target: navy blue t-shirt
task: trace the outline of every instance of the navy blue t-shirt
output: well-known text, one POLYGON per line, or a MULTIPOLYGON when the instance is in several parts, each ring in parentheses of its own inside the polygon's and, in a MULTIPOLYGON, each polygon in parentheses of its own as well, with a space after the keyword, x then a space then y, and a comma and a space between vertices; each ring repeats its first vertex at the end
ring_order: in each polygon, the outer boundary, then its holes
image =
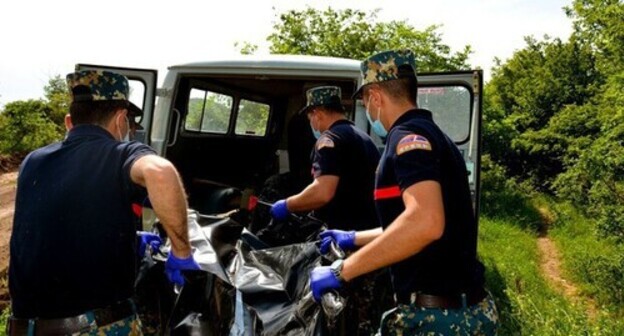
POLYGON ((72 316, 94 308, 103 307, 132 296, 135 277, 135 229, 131 204, 135 202, 141 203, 146 196, 146 190, 130 181, 130 168, 137 159, 148 154, 156 154, 152 148, 138 142, 120 142, 114 139, 108 131, 96 125, 78 125, 70 131, 66 140, 42 148, 28 154, 19 171, 13 229, 10 245, 11 251, 9 282, 13 313, 18 318, 54 318, 72 316))
POLYGON ((340 120, 333 123, 328 130, 323 133, 316 142, 312 157, 312 174, 314 178, 326 175, 338 176, 339 180, 335 194, 332 200, 321 208, 314 211, 314 215, 328 224, 330 229, 355 230, 364 230, 374 228, 379 226, 375 212, 373 196, 375 171, 380 157, 379 151, 368 135, 357 128, 349 120, 340 120))
POLYGON ((413 292, 419 292, 435 295, 453 295, 479 288, 483 283, 483 266, 477 259, 476 253, 477 239, 477 225, 472 206, 465 163, 457 147, 439 128, 433 121, 431 112, 421 109, 415 109, 405 113, 396 121, 389 132, 385 149, 381 159, 376 178, 375 200, 380 222, 384 228, 390 225, 405 209, 401 194, 404 190, 421 181, 436 181, 440 183, 444 208, 445 228, 441 238, 427 246, 417 254, 391 266, 394 287, 399 297, 406 296, 413 292))

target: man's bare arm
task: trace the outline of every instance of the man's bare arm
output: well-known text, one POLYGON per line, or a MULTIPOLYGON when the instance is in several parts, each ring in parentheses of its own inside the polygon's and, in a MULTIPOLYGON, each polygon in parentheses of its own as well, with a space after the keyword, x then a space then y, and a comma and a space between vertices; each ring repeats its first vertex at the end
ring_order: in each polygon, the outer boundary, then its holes
POLYGON ((187 212, 187 205, 186 198, 182 183, 177 171, 171 162, 163 158, 156 155, 146 155, 136 160, 131 169, 130 173, 132 181, 147 188, 150 201, 157 216, 171 241, 173 254, 177 257, 186 258, 191 254, 191 250, 188 235, 187 212))
POLYGON ((355 245, 358 246, 363 246, 369 243, 378 237, 383 233, 383 229, 380 227, 377 228, 364 231, 360 231, 356 232, 355 239, 355 245))
POLYGON ((358 276, 403 260, 417 253, 431 243, 439 239, 443 235, 445 222, 443 202, 439 183, 434 181, 425 181, 414 184, 407 189, 402 194, 405 209, 381 235, 362 248, 345 260, 342 272, 343 278, 348 281, 358 276))
POLYGON ((339 176, 329 175, 324 175, 317 178, 302 191, 298 194, 290 197, 287 200, 287 209, 292 212, 307 211, 317 209, 330 202, 334 196, 339 180, 339 176))

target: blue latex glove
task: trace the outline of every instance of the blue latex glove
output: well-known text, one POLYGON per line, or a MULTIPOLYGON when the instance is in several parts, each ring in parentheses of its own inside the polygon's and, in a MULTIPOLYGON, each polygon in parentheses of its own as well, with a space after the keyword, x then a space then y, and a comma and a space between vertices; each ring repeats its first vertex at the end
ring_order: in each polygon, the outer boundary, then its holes
POLYGON ((137 236, 139 239, 139 244, 137 252, 140 258, 144 258, 148 243, 153 251, 157 251, 162 243, 160 236, 154 233, 142 231, 137 231, 137 236))
POLYGON ((171 251, 165 264, 165 272, 170 282, 177 285, 182 286, 184 285, 184 279, 181 272, 183 270, 200 270, 200 267, 194 259, 192 255, 186 258, 182 259, 175 257, 171 251))
POLYGON ((311 287, 314 299, 316 302, 320 302, 323 294, 332 289, 337 289, 341 287, 341 282, 336 276, 329 266, 324 266, 320 267, 316 267, 311 271, 310 280, 310 287, 311 287))
POLYGON ((355 241, 355 235, 356 231, 329 230, 325 230, 318 235, 321 239, 320 252, 325 255, 329 250, 332 240, 344 251, 348 251, 352 250, 356 248, 355 241))
POLYGON ((287 207, 287 203, 285 199, 283 199, 274 203, 270 210, 270 212, 273 218, 277 220, 286 220, 290 214, 290 212, 287 207))

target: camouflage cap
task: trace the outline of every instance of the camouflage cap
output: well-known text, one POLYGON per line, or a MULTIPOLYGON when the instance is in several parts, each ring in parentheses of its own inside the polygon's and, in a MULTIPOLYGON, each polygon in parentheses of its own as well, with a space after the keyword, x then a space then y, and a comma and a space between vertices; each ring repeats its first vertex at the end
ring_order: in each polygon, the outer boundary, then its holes
POLYGON ((416 65, 414 53, 408 49, 403 50, 396 50, 384 51, 373 55, 364 60, 360 65, 361 77, 361 85, 353 95, 354 99, 361 97, 363 87, 372 83, 376 83, 408 77, 412 76, 416 77, 416 65))
POLYGON ((113 100, 128 101, 130 105, 128 109, 133 115, 138 116, 142 115, 142 110, 129 101, 129 86, 128 79, 124 76, 120 74, 108 71, 94 70, 84 70, 72 73, 66 76, 67 85, 70 90, 72 101, 80 102, 81 101, 108 101, 113 100))
POLYGON ((305 107, 302 108, 299 113, 306 113, 311 108, 319 106, 333 107, 335 109, 342 111, 343 109, 341 102, 341 96, 342 96, 340 87, 336 86, 319 86, 307 90, 306 95, 307 102, 305 107))

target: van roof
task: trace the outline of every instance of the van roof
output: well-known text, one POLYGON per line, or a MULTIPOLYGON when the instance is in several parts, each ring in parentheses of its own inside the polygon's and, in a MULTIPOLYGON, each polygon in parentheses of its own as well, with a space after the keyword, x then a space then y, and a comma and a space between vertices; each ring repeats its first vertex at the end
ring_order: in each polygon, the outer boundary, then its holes
POLYGON ((194 69, 207 68, 229 68, 270 69, 288 69, 311 70, 324 70, 359 71, 360 61, 343 58, 302 55, 267 55, 263 56, 249 55, 236 55, 238 56, 176 65, 169 67, 170 70, 194 69))

